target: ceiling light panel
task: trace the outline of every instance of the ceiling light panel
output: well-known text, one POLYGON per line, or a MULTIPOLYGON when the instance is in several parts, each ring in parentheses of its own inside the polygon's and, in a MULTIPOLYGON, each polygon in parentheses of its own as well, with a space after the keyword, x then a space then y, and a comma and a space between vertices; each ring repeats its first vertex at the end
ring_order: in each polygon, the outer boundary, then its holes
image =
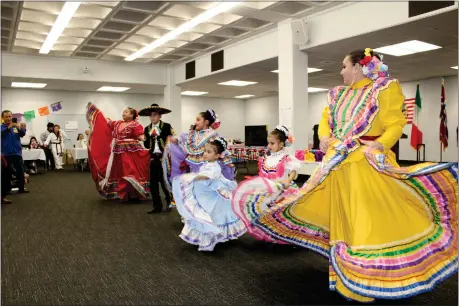
POLYGON ((181 93, 181 95, 190 96, 199 96, 203 95, 208 94, 208 92, 194 91, 185 91, 181 93))
POLYGON ((416 40, 413 40, 405 42, 387 46, 374 49, 374 51, 384 54, 395 56, 403 56, 423 52, 434 50, 441 48, 440 46, 435 45, 428 43, 416 40))
POLYGON ((218 85, 231 86, 235 86, 239 87, 246 86, 250 85, 257 84, 257 82, 249 81, 248 81, 233 80, 229 81, 218 83, 218 85))
POLYGON ((250 98, 256 96, 254 95, 249 94, 245 95, 235 96, 235 98, 242 99, 250 98))
MULTIPOLYGON (((18 29, 16 35, 19 41, 15 42, 16 51, 21 46, 19 53, 32 54, 37 54, 40 49, 43 54, 55 56, 58 54, 66 56, 74 55, 74 53, 85 40, 101 23, 113 9, 112 5, 116 5, 118 2, 106 3, 102 5, 87 2, 78 4, 78 2, 58 2, 24 1, 21 16, 20 14, 18 29), (40 48, 34 43, 27 43, 24 41, 40 42, 40 48), (67 13, 59 20, 65 6, 67 13), (50 34, 54 35, 48 39, 50 34)), ((112 46, 109 43, 106 47, 112 46)))
POLYGON ((112 92, 122 92, 126 91, 130 89, 129 87, 117 87, 107 86, 103 86, 99 88, 98 87, 97 91, 112 92))
POLYGON ((322 88, 308 87, 308 92, 310 93, 321 92, 326 91, 329 89, 322 88))
POLYGON ((11 85, 12 87, 25 88, 43 88, 47 86, 48 85, 44 83, 40 83, 22 82, 12 82, 11 85))

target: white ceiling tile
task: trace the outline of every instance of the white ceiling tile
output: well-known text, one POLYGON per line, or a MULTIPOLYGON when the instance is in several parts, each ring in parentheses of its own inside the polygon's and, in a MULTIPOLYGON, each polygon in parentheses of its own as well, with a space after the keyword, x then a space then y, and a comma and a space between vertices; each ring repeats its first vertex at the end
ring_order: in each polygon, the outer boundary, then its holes
POLYGON ((69 51, 71 52, 75 50, 78 46, 78 44, 73 45, 71 44, 55 44, 52 49, 52 50, 57 51, 69 51))
POLYGON ((128 42, 133 43, 144 46, 145 45, 147 45, 153 42, 154 40, 153 38, 146 36, 140 35, 134 34, 136 35, 133 35, 124 41, 128 42))
POLYGON ((30 22, 25 22, 21 21, 19 24, 18 29, 20 31, 31 32, 40 34, 44 35, 48 35, 49 31, 51 30, 51 26, 44 25, 36 23, 30 22))
POLYGON ((33 49, 40 49, 42 45, 42 43, 28 40, 16 39, 15 38, 14 44, 15 46, 28 48, 33 49))
POLYGON ((46 25, 52 27, 57 18, 57 15, 52 14, 41 11, 35 11, 24 9, 23 8, 21 15, 21 21, 32 22, 38 22, 41 24, 46 25))
POLYGON ((179 18, 184 20, 188 20, 193 18, 204 12, 205 12, 205 10, 195 7, 187 5, 179 4, 174 4, 162 14, 166 15, 164 16, 170 16, 179 18))
POLYGON ((159 16, 155 18, 148 24, 151 26, 157 27, 168 30, 172 30, 178 27, 184 23, 185 23, 185 20, 179 19, 174 17, 164 16, 159 16))
POLYGON ((16 39, 29 40, 38 42, 43 43, 45 40, 47 36, 47 35, 37 33, 21 31, 18 31, 16 34, 16 39))
POLYGON ((58 15, 61 11, 65 3, 63 0, 62 2, 56 1, 52 1, 48 2, 42 1, 24 1, 23 4, 23 9, 37 10, 39 11, 46 12, 51 14, 58 15))
POLYGON ((91 18, 103 20, 112 10, 112 8, 105 7, 103 6, 93 5, 89 5, 85 2, 83 2, 79 7, 74 16, 74 17, 81 18, 91 18))

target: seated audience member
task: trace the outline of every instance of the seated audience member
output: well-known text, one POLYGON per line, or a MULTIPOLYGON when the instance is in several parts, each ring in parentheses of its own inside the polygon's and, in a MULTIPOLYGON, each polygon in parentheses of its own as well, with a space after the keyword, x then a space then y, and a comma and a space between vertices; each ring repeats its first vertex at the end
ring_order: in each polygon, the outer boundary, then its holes
MULTIPOLYGON (((38 170, 37 163, 42 161, 30 160, 26 160, 28 161, 24 161, 26 166, 26 171, 27 171, 32 174, 35 174, 38 170)), ((38 142, 38 141, 35 137, 31 137, 30 142, 28 146, 28 149, 42 149, 42 147, 38 142)))
POLYGON ((78 133, 77 139, 75 144, 75 148, 87 148, 87 139, 85 139, 83 134, 81 132, 79 135, 78 133))

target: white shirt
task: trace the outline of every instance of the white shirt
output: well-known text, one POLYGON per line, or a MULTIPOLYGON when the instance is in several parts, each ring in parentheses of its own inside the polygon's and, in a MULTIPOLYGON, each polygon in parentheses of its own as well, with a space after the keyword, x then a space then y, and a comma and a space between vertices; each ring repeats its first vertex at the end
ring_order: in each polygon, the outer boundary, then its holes
POLYGON ((34 135, 32 131, 30 131, 27 129, 25 134, 24 136, 20 138, 21 145, 23 146, 27 146, 31 143, 30 142, 31 137, 34 137, 34 135))

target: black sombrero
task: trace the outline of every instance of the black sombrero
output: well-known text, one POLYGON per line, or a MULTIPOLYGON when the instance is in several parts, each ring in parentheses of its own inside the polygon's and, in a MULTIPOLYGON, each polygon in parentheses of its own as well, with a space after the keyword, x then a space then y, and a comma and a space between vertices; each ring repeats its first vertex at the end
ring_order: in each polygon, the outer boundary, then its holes
POLYGON ((149 115, 153 112, 156 112, 162 115, 163 114, 167 114, 171 112, 171 110, 161 107, 157 104, 152 104, 150 107, 144 108, 139 111, 139 116, 151 116, 149 115))

